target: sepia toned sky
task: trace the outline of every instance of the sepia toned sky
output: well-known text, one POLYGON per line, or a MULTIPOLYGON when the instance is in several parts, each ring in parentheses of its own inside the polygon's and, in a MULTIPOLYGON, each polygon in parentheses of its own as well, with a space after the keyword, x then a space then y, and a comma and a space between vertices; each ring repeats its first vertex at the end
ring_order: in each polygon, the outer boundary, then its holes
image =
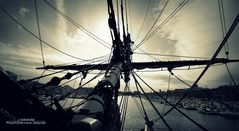
MULTIPOLYGON (((151 38, 139 48, 148 53, 174 55, 204 57, 209 58, 213 55, 223 38, 221 28, 218 5, 218 0, 191 0, 164 26, 151 38)), ((74 56, 84 59, 91 59, 101 56, 105 56, 101 62, 106 62, 111 50, 105 47, 74 26, 57 13, 42 0, 37 0, 38 9, 41 32, 42 39, 57 48, 74 56)), ((6 69, 21 75, 25 79, 31 78, 41 74, 43 70, 35 70, 36 67, 42 66, 42 60, 39 40, 30 35, 20 26, 15 23, 0 9, 0 66, 6 69)), ((111 45, 112 42, 108 24, 107 0, 47 0, 54 6, 66 14, 87 30, 111 45)), ((136 45, 141 41, 155 21, 159 13, 161 12, 166 0, 151 0, 150 7, 144 25, 142 26, 148 5, 150 0, 128 0, 128 10, 129 28, 132 38, 136 45)), ((32 32, 38 36, 37 24, 34 4, 34 0, 0 0, 0 6, 6 10, 16 19, 32 32)), ((221 85, 229 84, 231 81, 224 64, 219 66, 211 67, 199 83, 199 86, 211 88, 221 85)), ((65 55, 54 50, 43 43, 43 49, 45 61, 47 65, 53 65, 65 63, 73 63, 82 64, 86 63, 65 55)), ((161 89, 164 90, 168 87, 168 71, 138 72, 141 77, 157 90, 161 89)), ((226 27, 229 28, 239 11, 239 0, 222 0, 224 8, 226 27)), ((239 26, 237 26, 229 39, 229 58, 234 59, 239 59, 239 43, 239 26)), ((194 70, 174 70, 173 73, 188 83, 192 84, 203 69, 196 69, 194 70)), ((184 0, 169 0, 165 9, 155 26, 156 27, 184 0)), ((133 61, 157 61, 150 56, 139 54, 141 50, 136 49, 133 57, 133 61)), ((236 82, 239 83, 239 63, 233 63, 228 65, 233 76, 236 82)), ((187 87, 172 76, 170 89, 181 88, 187 87)), ((193 58, 153 56, 160 60, 195 60, 193 58)), ((218 57, 225 58, 224 48, 218 57)), ((52 77, 49 77, 40 81, 47 82, 52 77)), ((98 79, 89 86, 94 86, 98 79)), ((133 82, 132 83, 132 90, 135 90, 133 82)), ((116 6, 116 0, 112 0, 116 6)), ((179 69, 189 69, 187 67, 179 69)), ((94 76, 89 74, 89 78, 94 76)), ((144 70, 149 71, 149 69, 144 70)))

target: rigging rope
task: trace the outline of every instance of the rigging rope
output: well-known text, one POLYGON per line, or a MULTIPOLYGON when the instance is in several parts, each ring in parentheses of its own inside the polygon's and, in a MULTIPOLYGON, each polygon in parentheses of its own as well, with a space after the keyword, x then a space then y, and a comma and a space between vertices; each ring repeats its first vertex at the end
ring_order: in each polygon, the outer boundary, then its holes
POLYGON ((104 62, 106 62, 106 57, 108 59, 109 58, 108 54, 106 55, 105 55, 98 57, 87 60, 89 61, 84 61, 86 63, 83 63, 83 61, 78 61, 72 62, 63 63, 54 65, 55 66, 63 66, 72 64, 81 63, 81 65, 92 64, 92 63, 101 62, 102 64, 102 60, 104 62))
POLYGON ((160 29, 174 17, 178 12, 179 11, 184 7, 189 0, 185 0, 179 4, 178 7, 176 7, 172 13, 162 22, 159 24, 159 26, 154 29, 149 35, 145 36, 141 42, 136 46, 137 47, 133 49, 135 50, 143 44, 148 40, 156 33, 157 33, 159 29, 160 29))
MULTIPOLYGON (((86 72, 91 69, 100 65, 102 64, 100 62, 99 64, 90 66, 90 67, 84 69, 79 71, 72 74, 71 73, 72 77, 74 75, 78 75, 76 74, 82 73, 83 77, 84 77, 83 71, 84 72, 88 73, 86 72)), ((80 77, 82 75, 79 75, 79 76, 73 79, 61 84, 60 86, 64 85, 80 77)), ((106 61, 108 61, 107 59, 106 61)), ((105 62, 105 61, 104 60, 104 62, 105 62)), ((103 62, 102 61, 102 63, 103 63, 103 62)), ((63 79, 62 78, 62 80, 63 80, 63 79)))
POLYGON ((77 91, 82 87, 89 83, 100 76, 101 74, 102 76, 102 71, 100 71, 97 75, 88 81, 77 88, 73 91, 66 94, 60 97, 59 100, 62 100, 64 98, 77 91))
MULTIPOLYGON (((225 37, 226 27, 225 17, 224 12, 223 2, 222 0, 218 0, 218 4, 219 10, 220 18, 222 33, 223 38, 225 37)), ((224 47, 225 50, 225 54, 228 60, 229 57, 229 43, 227 39, 226 44, 224 47)), ((227 64, 225 64, 227 71, 235 87, 237 86, 237 85, 229 69, 227 64)))
POLYGON ((152 55, 146 52, 140 48, 137 48, 144 53, 146 55, 147 55, 152 58, 156 60, 160 60, 158 59, 152 55))
MULTIPOLYGON (((62 70, 60 71, 59 71, 51 73, 44 75, 29 79, 25 80, 23 80, 17 81, 21 84, 25 84, 29 82, 34 80, 43 78, 49 76, 56 74, 61 73, 67 70, 62 70)), ((90 67, 85 70, 88 70, 94 67, 94 66, 90 67)), ((88 63, 86 63, 84 64, 88 64, 92 62, 98 62, 96 61, 92 61, 88 63)), ((108 60, 106 60, 101 63, 101 64, 107 61, 108 60)), ((105 57, 103 56, 99 57, 96 58, 98 58, 105 57)), ((46 70, 49 71, 51 70, 46 70)), ((94 59, 96 59, 95 57, 94 59)), ((66 62, 65 64, 67 64, 66 62)))
MULTIPOLYGON (((125 109, 126 105, 127 107, 126 102, 127 96, 125 95, 124 94, 121 98, 119 105, 120 109, 121 116, 120 117, 122 118, 120 118, 122 122, 120 130, 121 131, 123 130, 125 121, 123 119, 125 116, 124 117, 125 113, 124 112, 128 111, 126 110, 125 109)), ((126 84, 123 91, 125 93, 126 93, 128 89, 126 84)), ((113 124, 115 124, 116 120, 116 117, 115 119, 113 124)))
MULTIPOLYGON (((52 85, 57 86, 55 85, 59 84, 59 86, 65 85, 66 84, 74 80, 75 80, 81 76, 82 75, 77 76, 77 77, 66 82, 61 84, 60 82, 65 79, 69 79, 74 75, 79 74, 81 71, 84 79, 86 76, 83 72, 95 67, 95 66, 99 66, 100 64, 97 65, 94 65, 83 70, 76 72, 72 74, 70 73, 69 75, 69 73, 65 75, 65 76, 61 78, 55 77, 52 78, 51 81, 42 86, 43 87, 51 86, 52 85), (53 79, 57 78, 57 82, 53 79), (55 84, 53 83, 57 83, 57 84, 55 84)), ((65 98, 73 93, 77 90, 78 90, 82 87, 90 82, 94 79, 98 77, 98 76, 102 74, 101 71, 102 73, 102 69, 97 75, 83 85, 79 85, 79 87, 71 92, 70 92, 66 94, 61 96, 57 101, 59 101, 65 98)), ((54 89, 53 87, 52 89, 54 89)), ((78 91, 77 93, 79 93, 78 91)))
POLYGON ((167 18, 162 22, 160 24, 157 28, 155 28, 153 32, 146 37, 148 38, 143 39, 139 46, 140 46, 148 40, 155 34, 157 33, 159 29, 160 29, 174 17, 174 15, 176 15, 178 11, 182 9, 186 4, 189 0, 184 0, 184 1, 179 4, 179 5, 167 18))
POLYGON ((54 72, 49 74, 43 75, 33 78, 21 81, 19 81, 21 85, 24 84, 25 84, 31 81, 39 79, 52 75, 64 72, 65 71, 67 70, 62 70, 60 71, 54 72))
MULTIPOLYGON (((143 118, 145 118, 142 107, 140 105, 134 96, 131 94, 131 96, 133 100, 139 111, 143 118)), ((132 93, 132 92, 131 91, 131 93, 132 93)))
MULTIPOLYGON (((222 0, 218 0, 219 13, 221 26, 222 31, 222 35, 223 39, 225 36, 226 28, 225 17, 224 12, 223 1, 222 0)), ((229 51, 229 45, 227 40, 225 47, 224 45, 225 53, 225 54, 228 59, 229 51)))
POLYGON ((229 69, 227 64, 225 64, 227 71, 235 87, 237 87, 237 85, 229 69))
POLYGON ((131 39, 133 36, 133 32, 132 27, 133 29, 132 25, 131 12, 131 0, 128 0, 129 9, 129 13, 130 25, 131 39))
MULTIPOLYGON (((168 86, 166 94, 166 98, 164 99, 168 99, 169 91, 171 79, 171 75, 169 71, 168 82, 168 86)), ((166 105, 166 101, 164 104, 164 106, 162 112, 163 115, 165 110, 166 105)))
POLYGON ((40 76, 39 76, 37 80, 36 85, 34 88, 32 84, 32 92, 34 92, 38 87, 39 81, 41 77, 42 76, 43 76, 46 70, 43 70, 43 71, 40 76))
MULTIPOLYGON (((123 101, 122 109, 121 113, 122 115, 121 120, 122 124, 121 127, 121 131, 123 131, 125 122, 126 116, 128 105, 128 95, 124 96, 125 98, 123 101)), ((125 92, 128 92, 129 90, 129 85, 128 84, 130 83, 126 83, 125 88, 126 88, 125 92)))
POLYGON ((142 107, 143 112, 145 117, 144 118, 147 123, 149 120, 149 118, 147 114, 143 103, 141 98, 141 94, 138 87, 137 83, 135 80, 135 85, 138 92, 138 96, 140 101, 140 103, 142 107))
POLYGON ((136 42, 137 40, 138 39, 140 34, 142 31, 144 25, 147 17, 148 15, 149 8, 151 3, 151 0, 149 0, 148 6, 144 17, 143 22, 141 25, 140 30, 135 39, 136 42))
MULTIPOLYGON (((72 91, 63 95, 59 98, 56 100, 59 101, 65 99, 65 98, 74 93, 78 93, 76 94, 80 93, 75 91, 77 91, 82 87, 89 83, 100 76, 101 74, 102 76, 102 71, 101 71, 91 79, 82 85, 79 86, 79 87, 72 91)), ((80 103, 75 105, 76 106, 69 107, 70 109, 75 108, 75 112, 79 107, 79 106, 83 104, 84 102, 85 101, 80 101, 82 102, 78 102, 80 103)), ((74 80, 76 79, 79 78, 79 76, 73 79, 74 80)))
MULTIPOLYGON (((62 107, 64 108, 69 99, 68 97, 67 97, 62 107)), ((72 87, 74 88, 75 86, 76 80, 78 79, 75 79, 75 80, 72 87)), ((72 103, 68 106, 71 107, 73 103, 74 102, 70 102, 72 103)), ((78 78, 77 74, 76 77, 77 78, 78 78)), ((75 99, 71 100, 74 101, 74 100, 75 99)), ((75 96, 76 98, 76 95, 75 96)))
POLYGON ((117 20, 118 32, 119 34, 120 29, 120 25, 119 12, 119 0, 116 1, 117 3, 116 7, 117 5, 117 20))
MULTIPOLYGON (((73 99, 70 104, 68 108, 71 107, 72 107, 73 103, 74 103, 75 99, 73 99)), ((75 85, 77 78, 79 78, 77 75, 76 76, 75 80, 73 84, 73 89, 75 86, 75 85)), ((76 92, 74 97, 78 96, 77 95, 77 94, 76 92)))
MULTIPOLYGON (((165 9, 169 1, 170 0, 167 0, 162 9, 157 17, 155 21, 149 30, 143 38, 135 48, 134 50, 137 49, 146 38, 147 36, 148 38, 148 36, 158 21, 165 9)), ((160 3, 161 1, 161 0, 158 2, 160 3)))
POLYGON ((144 95, 151 105, 156 112, 162 120, 163 122, 170 131, 172 131, 172 129, 165 120, 158 110, 149 98, 139 83, 134 74, 136 73, 131 72, 132 75, 134 79, 137 83, 144 95))
MULTIPOLYGON (((116 122, 119 117, 120 113, 117 113, 113 121, 113 123, 110 130, 114 130, 113 129, 115 126, 116 122)), ((121 108, 122 106, 122 102, 125 96, 123 94, 120 101, 120 104, 118 104, 118 108, 119 107, 118 109, 117 107, 117 111, 121 112, 122 108, 121 108), (120 108, 120 111, 119 109, 119 108, 120 108)), ((126 89, 126 86, 123 91, 124 93, 126 89)), ((116 102, 118 103, 118 101, 116 102)), ((121 116, 120 115, 120 117, 121 117, 121 116)))
POLYGON ((40 41, 39 39, 41 51, 42 59, 43 66, 45 66, 44 54, 43 49, 41 38, 41 33, 39 21, 38 11, 37 4, 37 0, 34 0, 34 4, 36 16, 37 22, 38 34, 40 41))
POLYGON ((128 23, 128 18, 127 5, 126 0, 125 1, 125 8, 126 20, 126 28, 127 34, 129 34, 128 23))
POLYGON ((123 36, 126 37, 125 29, 124 20, 124 13, 123 0, 121 0, 121 12, 122 22, 123 32, 123 36))
MULTIPOLYGON (((156 24, 158 20, 162 14, 167 5, 169 1, 170 0, 167 0, 167 1, 164 5, 162 10, 160 12, 158 16, 153 24, 149 30, 143 38, 139 43, 134 50, 138 48, 139 45, 140 47, 141 42, 145 41, 144 40, 145 38, 146 40, 146 38, 152 30, 153 28, 156 24)), ((159 0, 159 4, 161 1, 162 0, 159 0)))
POLYGON ((191 58, 204 59, 209 59, 211 58, 203 57, 189 56, 180 55, 176 55, 162 54, 150 53, 144 54, 146 53, 134 52, 134 54, 145 55, 159 56, 165 56, 170 57, 174 57, 187 58, 191 58))
MULTIPOLYGON (((191 85, 187 83, 183 80, 177 76, 171 71, 168 72, 172 73, 170 74, 180 81, 186 85, 190 87, 191 87, 191 85)), ((205 67, 204 66, 204 68, 205 68, 205 67)))
MULTIPOLYGON (((119 107, 121 107, 123 102, 124 96, 122 96, 120 100, 119 107)), ((125 86, 123 92, 126 92, 126 88, 125 86)))
MULTIPOLYGON (((83 75, 80 75, 75 78, 70 80, 69 80, 66 82, 59 85, 60 86, 64 85, 72 81, 73 81, 82 76, 83 75)), ((83 71, 78 71, 80 72, 77 72, 73 75, 76 75, 82 72, 83 71)))

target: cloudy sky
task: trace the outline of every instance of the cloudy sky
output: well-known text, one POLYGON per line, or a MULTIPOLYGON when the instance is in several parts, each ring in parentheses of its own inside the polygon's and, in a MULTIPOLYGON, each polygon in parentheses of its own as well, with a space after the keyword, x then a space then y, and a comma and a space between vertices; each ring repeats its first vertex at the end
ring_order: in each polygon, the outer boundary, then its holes
MULTIPOLYGON (((190 0, 172 19, 151 38, 140 47, 143 50, 148 53, 190 56, 211 58, 222 40, 222 34, 217 0, 190 0)), ((111 51, 74 26, 58 14, 42 0, 37 0, 38 10, 42 39, 58 49, 77 57, 85 59, 89 59, 104 56, 101 62, 105 62, 111 51)), ((0 9, 0 66, 6 69, 21 75, 25 79, 40 75, 42 70, 35 70, 36 67, 42 66, 42 61, 40 45, 38 40, 30 35, 20 26, 15 23, 0 9)), ((83 27, 110 44, 112 43, 107 21, 108 17, 106 0, 47 0, 53 5, 61 11, 65 13, 83 27)), ((130 14, 129 21, 129 28, 132 38, 136 45, 141 41, 157 18, 163 7, 166 3, 166 0, 151 0, 150 7, 145 22, 142 26, 149 2, 149 0, 129 0, 128 13, 130 14)), ((34 0, 0 0, 0 6, 6 10, 16 19, 34 34, 38 35, 36 16, 34 6, 34 0)), ((230 79, 224 64, 209 69, 208 71, 199 83, 199 86, 211 88, 230 83, 230 79)), ((153 72, 138 72, 139 75, 157 90, 161 89, 165 90, 167 88, 169 72, 165 71, 155 71, 153 72)), ((58 52, 43 43, 43 49, 45 61, 47 65, 51 65, 74 62, 81 64, 85 63, 58 52)), ((239 0, 223 0, 226 26, 228 29, 239 12, 239 0)), ((234 59, 239 59, 239 47, 238 43, 239 39, 239 29, 237 25, 229 40, 229 58, 234 59)), ((202 69, 195 70, 174 70, 175 75, 176 75, 190 84, 197 78, 202 69)), ((170 0, 154 28, 160 24, 183 0, 170 0)), ((141 51, 137 49, 133 57, 133 61, 156 61, 153 58, 146 55, 139 54, 141 51)), ((229 67, 237 83, 239 79, 239 72, 237 68, 239 64, 233 62, 229 67)), ((187 87, 172 77, 170 89, 187 87)), ((182 60, 187 59, 182 57, 166 57, 154 56, 159 60, 182 60)), ((224 49, 218 57, 225 57, 224 49)), ((50 78, 41 80, 47 82, 50 78)), ((98 81, 96 80, 91 86, 92 86, 98 81)), ((187 69, 187 67, 180 69, 187 69)))

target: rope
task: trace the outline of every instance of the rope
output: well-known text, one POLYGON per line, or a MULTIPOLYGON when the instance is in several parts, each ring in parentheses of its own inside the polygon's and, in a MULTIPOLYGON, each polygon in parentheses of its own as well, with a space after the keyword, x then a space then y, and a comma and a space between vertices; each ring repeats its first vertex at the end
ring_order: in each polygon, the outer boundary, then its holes
MULTIPOLYGON (((226 30, 225 17, 224 12, 223 1, 222 0, 218 0, 219 14, 220 14, 219 17, 220 15, 220 20, 222 32, 222 36, 224 39, 226 30)), ((225 47, 224 45, 224 48, 226 57, 228 58, 229 52, 229 45, 227 40, 225 47)))
MULTIPOLYGON (((83 72, 87 72, 88 70, 93 69, 93 68, 98 66, 102 64, 100 62, 100 64, 89 66, 89 67, 82 70, 78 71, 74 73, 68 73, 64 76, 61 78, 57 78, 59 77, 55 78, 59 80, 54 81, 52 80, 56 77, 53 77, 51 81, 42 86, 43 87, 51 86, 52 84, 56 86, 57 85, 61 86, 66 84, 80 77, 81 76, 79 76, 64 83, 60 84, 61 81, 65 79, 69 79, 73 76, 82 72, 83 74, 83 72)), ((108 61, 107 59, 106 61, 108 61)))
POLYGON ((42 44, 41 38, 41 34, 39 20, 38 11, 37 6, 37 2, 38 1, 34 0, 34 3, 35 7, 34 5, 35 9, 36 16, 37 22, 38 34, 40 41, 39 39, 41 51, 42 59, 43 66, 45 66, 44 54, 42 44))
MULTIPOLYGON (((125 122, 126 115, 127 111, 128 103, 128 96, 124 96, 123 103, 122 101, 121 115, 122 113, 121 120, 122 123, 120 131, 123 131, 124 126, 125 122)), ((130 83, 126 83, 125 87, 125 91, 123 92, 127 92, 129 89, 128 85, 129 86, 128 84, 130 83)))
POLYGON ((136 73, 132 73, 132 75, 134 79, 137 83, 144 95, 151 105, 156 112, 162 120, 163 122, 170 131, 172 131, 172 129, 168 124, 160 113, 152 102, 146 94, 145 92, 137 80, 134 74, 136 73))
POLYGON ((124 38, 126 35, 125 31, 124 18, 124 13, 123 8, 124 10, 123 5, 123 0, 121 0, 121 14, 122 20, 123 34, 124 38))
POLYGON ((131 96, 139 111, 142 117, 145 118, 142 107, 140 105, 134 96, 131 94, 131 96))
POLYGON ((169 71, 171 74, 173 76, 181 82, 190 87, 191 87, 191 85, 187 83, 183 80, 177 76, 171 71, 169 71))
MULTIPOLYGON (((169 89, 170 87, 171 75, 169 72, 168 83, 168 88, 166 94, 166 98, 164 99, 168 99, 169 89)), ((164 113, 166 105, 166 103, 165 101, 164 106, 162 112, 163 113, 164 113)))
MULTIPOLYGON (((115 126, 116 122, 116 121, 118 118, 120 114, 121 113, 117 113, 114 119, 113 123, 111 127, 111 129, 112 131, 115 126)), ((119 107, 123 106, 121 105, 124 97, 125 96, 122 96, 120 102, 119 107)), ((125 92, 126 88, 124 88, 123 92, 125 92)), ((120 108, 117 108, 117 112, 118 110, 120 108)), ((120 112, 120 111, 119 110, 119 112, 120 112)))
MULTIPOLYGON (((43 70, 42 74, 37 78, 37 80, 36 84, 35 89, 37 89, 38 83, 41 77, 42 76, 43 76, 46 70, 43 70)), ((31 91, 34 91, 34 88, 32 88, 33 90, 31 91)), ((32 86, 33 86, 33 85, 32 84, 32 86)))
MULTIPOLYGON (((121 31, 120 30, 120 26, 119 13, 119 0, 115 1, 117 2, 117 21, 118 31, 121 31)), ((120 32, 118 32, 118 33, 119 33, 120 32)))
MULTIPOLYGON (((179 55, 175 55, 163 54, 149 53, 147 53, 146 55, 159 56, 163 56, 174 57, 187 58, 191 58, 204 59, 209 59, 211 58, 203 57, 189 56, 179 55)), ((144 53, 136 52, 133 53, 135 54, 144 55, 146 54, 144 53)))
MULTIPOLYGON (((103 74, 101 72, 103 71, 101 71, 91 79, 85 83, 79 86, 79 87, 72 91, 66 94, 61 96, 58 100, 58 101, 63 99, 74 93, 75 93, 75 96, 77 96, 79 92, 75 92, 77 91, 82 87, 89 83, 100 76, 101 75, 103 74)), ((74 112, 75 111, 79 108, 80 104, 81 105, 86 101, 82 101, 77 104, 77 105, 69 107, 69 109, 75 108, 74 112)), ((79 77, 75 78, 76 79, 79 77)))
POLYGON ((178 11, 182 9, 186 4, 189 0, 185 0, 181 3, 180 4, 167 18, 155 29, 154 30, 151 34, 147 36, 148 37, 143 40, 145 41, 142 41, 141 45, 151 38, 154 34, 158 32, 159 28, 160 29, 174 17, 174 15, 176 15, 178 11))
POLYGON ((142 111, 143 111, 145 117, 144 118, 147 123, 149 120, 149 118, 147 114, 143 103, 141 98, 141 94, 139 90, 137 82, 135 80, 135 85, 138 92, 139 92, 138 96, 142 107, 142 111))
MULTIPOLYGON (((73 89, 75 86, 76 81, 78 77, 76 74, 76 78, 73 84, 73 89)), ((70 104, 68 108, 70 108, 74 102, 75 99, 73 99, 70 104)), ((76 92, 74 97, 78 96, 77 95, 77 94, 76 92)))
MULTIPOLYGON (((162 14, 166 7, 169 1, 170 0, 167 0, 162 9, 155 21, 149 30, 143 38, 139 43, 134 50, 138 48, 140 45, 141 47, 142 42, 146 39, 152 30, 154 26, 155 26, 158 20, 162 14)), ((158 2, 160 3, 161 1, 161 0, 158 2)))
POLYGON ((130 26, 131 38, 133 37, 133 32, 132 27, 133 29, 132 25, 131 12, 131 0, 128 0, 129 10, 129 15, 130 19, 129 17, 130 21, 130 26))
POLYGON ((142 41, 138 44, 134 50, 135 50, 143 44, 148 40, 156 33, 157 33, 159 29, 160 29, 174 17, 174 15, 176 15, 178 11, 182 9, 186 4, 189 0, 184 0, 184 1, 180 3, 178 7, 176 7, 172 13, 162 22, 160 24, 157 28, 153 29, 155 30, 153 31, 148 35, 146 35, 142 41))
POLYGON ((100 62, 104 61, 102 62, 106 62, 106 58, 108 58, 108 54, 98 57, 90 59, 89 60, 84 62, 82 61, 69 62, 65 63, 57 64, 53 66, 63 66, 71 64, 81 63, 81 65, 92 64, 93 63, 100 62))
POLYGON ((49 74, 43 75, 33 78, 25 80, 26 82, 20 84, 25 84, 31 81, 43 78, 49 76, 56 74, 61 73, 67 70, 61 70, 63 71, 54 72, 49 74))
MULTIPOLYGON (((64 85, 72 81, 73 81, 82 76, 83 75, 81 75, 77 76, 77 77, 66 82, 59 85, 60 86, 64 85)), ((81 71, 77 72, 76 73, 75 75, 81 73, 81 71)))
POLYGON ((237 85, 229 69, 227 64, 225 64, 227 71, 235 87, 237 87, 237 85))
MULTIPOLYGON (((84 86, 98 77, 102 74, 101 72, 103 71, 100 71, 97 75, 84 84, 79 86, 77 89, 73 90, 73 91, 61 96, 57 101, 59 101, 65 98, 78 90, 82 87, 84 86)), ((64 83, 58 86, 61 86, 74 80, 75 80, 81 76, 77 76, 77 77, 64 83)), ((83 71, 80 71, 79 72, 73 73, 72 76, 77 74, 83 71)), ((75 107, 77 107, 75 110, 79 109, 77 108, 82 104, 76 104, 79 105, 75 107)), ((80 92, 78 92, 74 95, 77 96, 77 94, 80 92)), ((94 66, 90 67, 88 68, 93 68, 94 66)), ((85 70, 84 71, 89 70, 87 69, 85 70)), ((66 101, 64 104, 65 106, 66 101)), ((51 105, 54 103, 49 104, 51 105)), ((94 65, 97 66, 99 65, 94 65)), ((62 78, 61 80, 63 80, 62 78)), ((71 108, 70 106, 69 108, 71 108)))
POLYGON ((89 83, 100 76, 101 75, 102 75, 101 71, 102 72, 101 70, 97 75, 85 83, 83 84, 73 91, 66 94, 60 97, 59 100, 60 100, 64 98, 77 91, 82 87, 89 83))
POLYGON ((146 52, 140 48, 137 48, 144 53, 146 55, 147 55, 152 58, 156 60, 160 60, 158 59, 152 55, 146 52))
MULTIPOLYGON (((121 107, 123 102, 124 97, 123 95, 120 101, 119 106, 120 107, 121 107)), ((126 91, 126 87, 125 86, 123 92, 125 92, 126 91)))
POLYGON ((125 8, 126 20, 126 28, 127 34, 129 34, 128 25, 128 18, 127 7, 126 0, 125 1, 125 8))
POLYGON ((140 28, 140 30, 135 39, 136 42, 137 40, 138 39, 140 34, 142 31, 143 27, 145 23, 146 17, 147 19, 149 9, 151 2, 151 0, 149 0, 148 6, 144 17, 143 22, 140 28))

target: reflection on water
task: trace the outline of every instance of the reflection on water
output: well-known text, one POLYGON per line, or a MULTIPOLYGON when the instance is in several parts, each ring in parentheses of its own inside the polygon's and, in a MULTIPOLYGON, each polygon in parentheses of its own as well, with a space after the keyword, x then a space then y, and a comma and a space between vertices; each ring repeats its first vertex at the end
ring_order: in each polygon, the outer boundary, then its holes
MULTIPOLYGON (((186 114, 194 120, 205 127, 206 128, 211 131, 234 131, 239 130, 239 119, 226 118, 221 116, 201 114, 196 111, 191 110, 179 109, 186 114)), ((177 111, 175 110, 174 110, 168 114, 165 118, 165 119, 172 128, 177 131, 201 131, 201 129, 199 128, 189 120, 177 111)), ((134 129, 135 130, 139 130, 143 128, 144 126, 144 120, 141 114, 138 110, 136 110, 137 106, 134 103, 133 99, 131 98, 130 97, 129 101, 126 119, 124 130, 130 130, 134 129)), ((146 110, 150 119, 158 118, 158 116, 151 106, 150 105, 146 100, 142 100, 146 108, 146 110)), ((160 120, 156 122, 155 121, 154 126, 155 130, 167 130, 167 128, 161 120, 160 120)), ((164 107, 164 104, 162 104, 154 103, 157 108, 160 112, 162 112, 164 107)), ((165 111, 166 111, 171 107, 166 105, 165 107, 165 111)))
MULTIPOLYGON (((208 129, 208 130, 213 131, 234 131, 239 130, 239 119, 226 118, 221 116, 201 114, 196 111, 181 109, 180 110, 182 111, 194 120, 208 129)), ((137 106, 134 103, 133 99, 129 96, 128 111, 127 109, 126 119, 125 123, 124 130, 137 131, 144 128, 144 119, 140 112, 137 110, 137 106)), ((186 118, 181 114, 175 110, 174 110, 166 116, 165 119, 172 128, 177 131, 201 131, 201 129, 199 128, 189 120, 186 118)), ((153 119, 158 118, 158 116, 151 106, 150 105, 146 100, 143 100, 146 110, 151 121, 153 119)), ((60 101, 60 104, 65 106, 63 107, 68 109, 71 104, 73 106, 79 103, 83 99, 76 99, 72 101, 74 99, 69 99, 66 101, 67 100, 60 101)), ((159 120, 154 123, 154 128, 156 131, 158 130, 162 131, 167 130, 167 128, 161 120, 159 120)), ((164 107, 164 104, 162 104, 154 103, 157 108, 160 112, 162 112, 164 107)), ((167 111, 170 107, 166 105, 165 107, 165 111, 167 111)))

